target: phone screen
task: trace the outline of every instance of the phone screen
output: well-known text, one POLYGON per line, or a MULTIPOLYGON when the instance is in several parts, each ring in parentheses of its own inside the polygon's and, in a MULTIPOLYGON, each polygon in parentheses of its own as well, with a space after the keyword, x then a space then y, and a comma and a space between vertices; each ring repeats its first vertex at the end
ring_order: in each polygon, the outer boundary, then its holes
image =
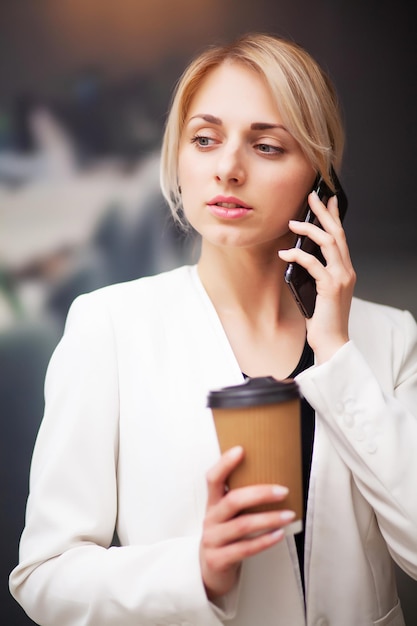
MULTIPOLYGON (((313 315, 317 293, 316 288, 315 280, 303 267, 296 263, 291 263, 287 265, 284 277, 300 309, 305 317, 309 318, 313 315)), ((335 189, 334 193, 320 176, 316 180, 313 188, 316 192, 323 203, 327 205, 329 198, 336 193, 340 216, 342 222, 345 216, 348 204, 347 197, 341 185, 335 172, 332 167, 331 175, 335 189)), ((296 241, 295 246, 318 258, 325 266, 325 260, 318 245, 305 236, 299 236, 296 241)), ((321 226, 318 220, 307 204, 306 208, 304 221, 321 226)))

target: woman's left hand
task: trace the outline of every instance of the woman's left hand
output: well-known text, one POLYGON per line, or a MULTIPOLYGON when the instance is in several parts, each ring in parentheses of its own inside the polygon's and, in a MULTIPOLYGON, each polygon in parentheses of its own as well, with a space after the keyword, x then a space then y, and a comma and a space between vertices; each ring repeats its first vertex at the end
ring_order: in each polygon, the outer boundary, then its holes
POLYGON ((279 256, 287 262, 295 262, 304 267, 316 281, 317 297, 314 313, 311 319, 306 320, 307 326, 307 339, 315 354, 317 362, 321 363, 327 360, 341 347, 349 340, 348 327, 349 314, 356 276, 351 260, 345 234, 340 220, 336 195, 330 198, 327 207, 321 202, 316 193, 312 192, 309 197, 309 204, 323 228, 304 222, 290 220, 289 227, 295 234, 307 236, 319 245, 326 262, 326 267, 315 257, 297 248, 279 251, 279 256))

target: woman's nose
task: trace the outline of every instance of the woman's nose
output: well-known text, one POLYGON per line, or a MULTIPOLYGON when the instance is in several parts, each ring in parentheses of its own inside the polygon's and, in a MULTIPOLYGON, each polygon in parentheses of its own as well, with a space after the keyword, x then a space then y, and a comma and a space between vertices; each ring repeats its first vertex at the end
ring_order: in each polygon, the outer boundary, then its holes
POLYGON ((219 155, 216 165, 215 177, 219 182, 228 183, 233 183, 235 186, 243 183, 246 177, 246 173, 243 160, 243 156, 239 147, 225 146, 219 155))

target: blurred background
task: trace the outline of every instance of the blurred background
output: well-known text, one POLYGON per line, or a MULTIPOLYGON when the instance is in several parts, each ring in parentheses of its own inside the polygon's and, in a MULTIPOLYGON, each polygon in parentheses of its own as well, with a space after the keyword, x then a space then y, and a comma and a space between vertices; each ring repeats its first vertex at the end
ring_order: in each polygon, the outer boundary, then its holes
MULTIPOLYGON (((345 226, 358 275, 357 295, 409 310, 417 316, 416 256, 417 230, 415 179, 417 71, 417 46, 411 1, 399 0, 60 0, 0 0, 0 386, 1 448, 0 452, 1 518, 0 613, 3 623, 19 626, 32 623, 8 594, 7 575, 17 561, 18 539, 23 526, 30 457, 43 409, 43 381, 48 360, 60 336, 69 305, 78 294, 116 281, 127 280, 196 260, 196 243, 175 230, 159 190, 158 175, 160 142, 172 88, 186 63, 209 43, 225 42, 246 31, 255 30, 286 36, 300 43, 321 63, 336 84, 343 106, 348 143, 341 177, 351 202, 345 226)), ((398 571, 400 591, 408 626, 417 623, 417 584, 398 571)))

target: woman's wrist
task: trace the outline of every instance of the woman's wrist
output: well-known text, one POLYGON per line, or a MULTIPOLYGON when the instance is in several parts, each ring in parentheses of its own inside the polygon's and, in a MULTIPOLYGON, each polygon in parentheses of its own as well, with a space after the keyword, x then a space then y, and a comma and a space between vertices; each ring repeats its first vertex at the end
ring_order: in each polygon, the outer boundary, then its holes
POLYGON ((313 351, 315 355, 315 360, 317 365, 320 365, 328 361, 345 345, 349 342, 349 337, 342 337, 329 341, 324 342, 318 347, 316 349, 312 346, 313 351))

